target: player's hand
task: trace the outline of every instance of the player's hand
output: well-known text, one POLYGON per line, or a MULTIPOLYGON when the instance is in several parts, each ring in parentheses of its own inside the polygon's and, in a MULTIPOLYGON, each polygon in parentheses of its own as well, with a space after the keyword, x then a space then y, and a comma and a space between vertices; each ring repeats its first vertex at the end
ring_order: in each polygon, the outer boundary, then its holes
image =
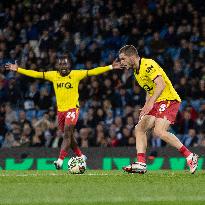
POLYGON ((154 105, 154 102, 150 101, 146 102, 144 106, 141 110, 139 118, 140 121, 143 117, 143 116, 148 114, 152 109, 154 105))
POLYGON ((18 69, 18 65, 16 60, 15 63, 16 64, 7 63, 5 66, 6 70, 17 71, 18 69))
POLYGON ((115 59, 112 64, 113 69, 122 69, 121 65, 118 59, 115 59))

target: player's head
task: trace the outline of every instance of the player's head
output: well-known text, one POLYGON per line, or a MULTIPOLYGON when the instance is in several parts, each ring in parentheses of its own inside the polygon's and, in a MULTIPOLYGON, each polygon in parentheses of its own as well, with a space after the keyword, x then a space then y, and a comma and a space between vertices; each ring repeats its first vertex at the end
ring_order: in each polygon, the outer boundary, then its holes
POLYGON ((69 55, 65 54, 64 54, 58 58, 57 63, 57 68, 61 76, 65 76, 68 75, 71 69, 71 62, 72 64, 71 57, 69 55))
POLYGON ((132 45, 126 45, 122 47, 119 51, 119 59, 122 67, 123 67, 127 69, 135 67, 136 62, 139 57, 137 49, 132 45))

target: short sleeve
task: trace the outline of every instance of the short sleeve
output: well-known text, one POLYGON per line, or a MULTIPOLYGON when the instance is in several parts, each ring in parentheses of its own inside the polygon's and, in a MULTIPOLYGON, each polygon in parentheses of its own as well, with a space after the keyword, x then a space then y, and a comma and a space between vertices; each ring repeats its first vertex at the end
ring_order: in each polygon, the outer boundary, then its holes
POLYGON ((145 65, 145 72, 148 77, 153 81, 154 81, 157 76, 161 76, 162 74, 160 67, 154 60, 150 60, 148 64, 147 65, 146 67, 145 65))
POLYGON ((43 72, 43 78, 50 81, 53 81, 56 75, 56 71, 46 71, 48 72, 43 72))

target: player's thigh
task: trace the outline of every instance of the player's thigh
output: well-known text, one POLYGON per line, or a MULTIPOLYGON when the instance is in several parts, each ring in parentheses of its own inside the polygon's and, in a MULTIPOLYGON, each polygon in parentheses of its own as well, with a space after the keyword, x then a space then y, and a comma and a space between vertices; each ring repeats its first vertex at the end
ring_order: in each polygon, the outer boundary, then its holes
POLYGON ((153 135, 158 136, 160 136, 162 133, 167 131, 168 130, 171 123, 170 121, 165 118, 156 118, 155 120, 153 132, 153 135))
POLYGON ((145 115, 138 123, 135 127, 135 131, 138 132, 146 132, 154 127, 155 123, 155 117, 151 115, 145 115))
POLYGON ((65 125, 64 130, 64 134, 65 138, 70 137, 71 139, 74 132, 75 128, 75 125, 71 124, 70 125, 66 124, 65 125))
POLYGON ((65 112, 58 112, 57 116, 58 122, 58 128, 63 132, 64 132, 65 120, 66 115, 65 112))

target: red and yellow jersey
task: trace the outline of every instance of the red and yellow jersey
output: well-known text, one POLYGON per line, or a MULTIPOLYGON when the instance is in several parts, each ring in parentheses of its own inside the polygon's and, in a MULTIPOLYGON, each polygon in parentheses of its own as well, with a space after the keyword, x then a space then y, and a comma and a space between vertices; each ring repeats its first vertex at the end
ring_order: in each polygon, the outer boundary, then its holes
POLYGON ((31 70, 27 70, 22 68, 18 68, 18 73, 20 73, 31 77, 38 78, 42 78, 50 81, 53 83, 54 89, 56 96, 58 111, 63 112, 61 111, 66 111, 69 109, 79 107, 79 102, 78 100, 79 96, 78 87, 80 80, 88 76, 97 75, 98 75, 105 72, 109 70, 111 70, 112 66, 107 66, 103 67, 99 67, 94 69, 88 70, 72 70, 68 75, 64 77, 59 74, 59 72, 55 71, 39 72, 31 70))
POLYGON ((162 76, 162 77, 166 84, 166 86, 165 88, 159 97, 156 101, 157 102, 158 102, 166 100, 176 100, 180 102, 182 101, 176 91, 172 85, 171 81, 169 79, 166 74, 163 70, 154 60, 150 59, 141 58, 140 61, 138 74, 136 70, 134 70, 134 74, 137 81, 142 88, 148 92, 150 96, 152 96, 154 92, 156 85, 154 82, 155 78, 158 76, 162 76))

